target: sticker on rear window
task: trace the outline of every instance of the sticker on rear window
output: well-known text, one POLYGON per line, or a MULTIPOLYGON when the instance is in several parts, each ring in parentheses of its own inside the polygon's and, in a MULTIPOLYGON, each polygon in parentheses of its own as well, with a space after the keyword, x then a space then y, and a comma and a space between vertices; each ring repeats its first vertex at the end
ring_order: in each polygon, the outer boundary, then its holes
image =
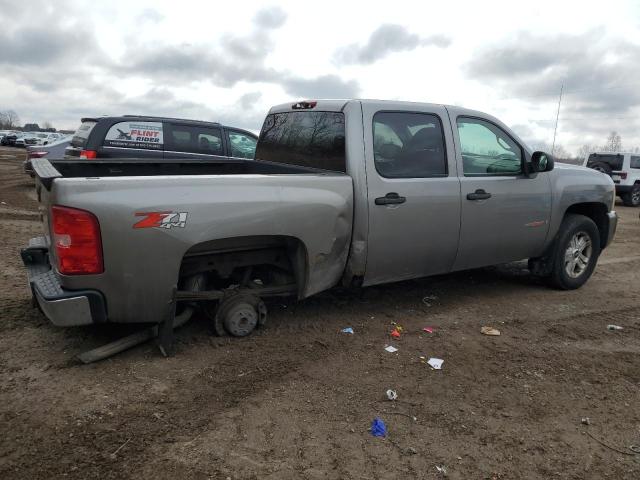
POLYGON ((163 131, 161 122, 121 122, 112 126, 107 133, 104 144, 106 146, 129 148, 162 149, 163 141, 163 131))

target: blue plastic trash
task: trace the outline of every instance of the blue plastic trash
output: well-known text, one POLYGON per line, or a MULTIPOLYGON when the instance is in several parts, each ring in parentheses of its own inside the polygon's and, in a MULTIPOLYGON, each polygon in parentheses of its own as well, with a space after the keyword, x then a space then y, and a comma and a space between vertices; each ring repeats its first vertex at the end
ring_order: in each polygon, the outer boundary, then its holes
POLYGON ((387 430, 386 431, 386 426, 383 420, 378 417, 376 417, 372 422, 370 430, 372 435, 378 437, 382 437, 386 436, 387 430))
POLYGON ((343 329, 342 328, 342 333, 353 334, 354 334, 354 331, 352 327, 348 327, 343 329))

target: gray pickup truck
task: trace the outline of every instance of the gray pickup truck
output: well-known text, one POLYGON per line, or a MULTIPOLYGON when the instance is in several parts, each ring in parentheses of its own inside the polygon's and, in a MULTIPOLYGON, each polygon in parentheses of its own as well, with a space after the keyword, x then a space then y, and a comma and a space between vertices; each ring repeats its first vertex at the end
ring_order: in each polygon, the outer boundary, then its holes
POLYGON ((533 152, 504 124, 489 115, 457 107, 421 103, 363 100, 323 100, 283 104, 270 109, 262 128, 254 160, 186 161, 111 160, 55 163, 40 158, 33 161, 45 232, 22 251, 33 294, 44 314, 56 325, 64 326, 108 322, 151 322, 166 330, 190 315, 196 305, 206 310, 217 333, 244 336, 266 320, 264 297, 294 295, 302 299, 337 285, 366 286, 528 259, 530 270, 560 289, 579 288, 591 276, 601 251, 612 241, 617 225, 614 184, 609 177, 587 168, 558 164, 542 152, 533 152))

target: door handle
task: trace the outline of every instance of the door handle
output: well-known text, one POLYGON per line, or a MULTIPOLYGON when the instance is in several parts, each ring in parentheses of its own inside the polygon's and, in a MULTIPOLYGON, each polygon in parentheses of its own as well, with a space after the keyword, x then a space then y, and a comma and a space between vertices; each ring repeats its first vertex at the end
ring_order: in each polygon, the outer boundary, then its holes
POLYGON ((471 193, 467 194, 467 199, 470 200, 485 200, 490 198, 491 194, 486 192, 484 189, 478 189, 473 193, 471 193))
POLYGON ((406 202, 406 197, 401 196, 395 192, 390 192, 383 197, 379 197, 375 199, 375 204, 378 205, 401 204, 406 202))

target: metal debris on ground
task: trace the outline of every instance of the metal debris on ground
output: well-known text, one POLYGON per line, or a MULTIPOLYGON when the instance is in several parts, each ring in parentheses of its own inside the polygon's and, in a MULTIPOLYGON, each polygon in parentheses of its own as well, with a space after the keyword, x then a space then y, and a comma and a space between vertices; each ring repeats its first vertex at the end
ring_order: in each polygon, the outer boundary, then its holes
POLYGON ((610 324, 608 325, 607 326, 607 330, 614 331, 624 330, 623 329, 623 327, 621 326, 610 324))
POLYGON ((387 432, 386 426, 382 419, 378 418, 380 417, 375 417, 372 422, 370 430, 372 435, 378 437, 382 437, 386 436, 387 432))
POLYGON ((422 302, 425 306, 430 307, 434 301, 438 300, 438 297, 434 295, 427 295, 422 298, 422 302))
POLYGON ((444 361, 443 359, 435 358, 431 357, 427 362, 432 368, 436 370, 440 370, 444 361))
POLYGON ((501 334, 499 330, 493 327, 489 326, 485 326, 481 327, 481 333, 485 335, 492 336, 500 336, 501 334))
POLYGON ((397 392, 391 389, 388 389, 386 392, 387 398, 391 401, 393 401, 397 399, 397 392))
POLYGON ((385 350, 390 353, 394 353, 398 351, 398 349, 396 347, 389 345, 385 347, 385 350))
POLYGON ((588 417, 584 417, 581 419, 581 423, 585 425, 590 425, 590 418, 588 417))
POLYGON ((447 470, 445 466, 436 466, 436 470, 440 473, 444 475, 448 474, 447 473, 447 470))
POLYGON ((352 327, 348 327, 341 330, 342 333, 350 334, 354 334, 354 331, 352 327))

